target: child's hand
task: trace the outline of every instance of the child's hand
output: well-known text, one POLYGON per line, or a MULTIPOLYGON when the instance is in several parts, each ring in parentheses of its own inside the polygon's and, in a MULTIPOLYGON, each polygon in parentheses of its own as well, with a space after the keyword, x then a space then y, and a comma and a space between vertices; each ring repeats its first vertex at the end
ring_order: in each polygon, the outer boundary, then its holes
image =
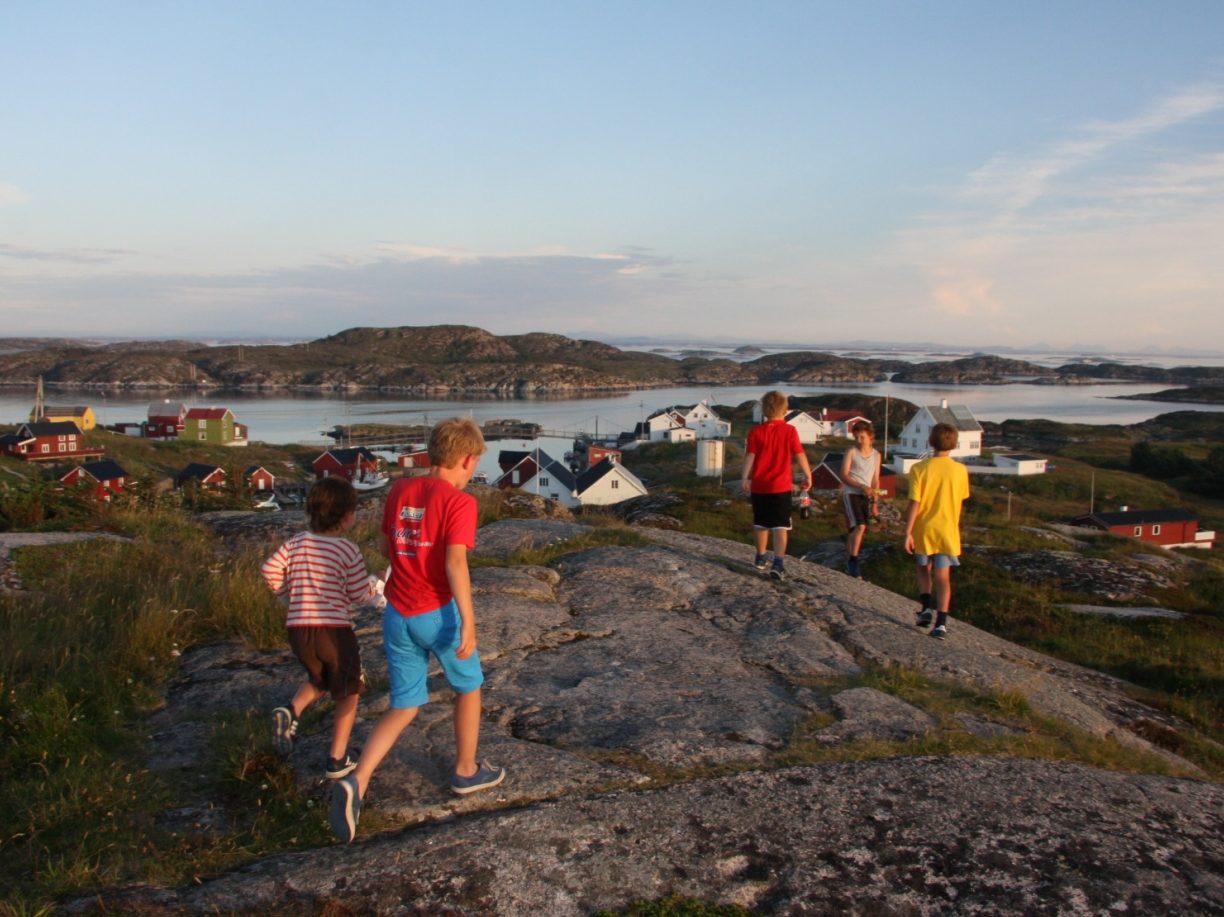
POLYGON ((463 660, 469 658, 476 649, 477 644, 475 623, 464 621, 461 626, 460 644, 456 652, 456 659, 463 660))
POLYGON ((912 533, 907 533, 905 540, 905 551, 909 554, 914 554, 915 544, 912 533))

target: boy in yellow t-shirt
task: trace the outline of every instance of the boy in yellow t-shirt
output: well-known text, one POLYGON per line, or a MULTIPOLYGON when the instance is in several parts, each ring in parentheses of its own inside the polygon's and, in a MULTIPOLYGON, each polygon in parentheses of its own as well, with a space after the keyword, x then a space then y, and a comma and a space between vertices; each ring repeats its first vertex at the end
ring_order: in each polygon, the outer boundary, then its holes
POLYGON ((932 623, 932 590, 934 594, 935 625, 929 635, 941 639, 946 637, 951 594, 951 569, 959 564, 961 549, 959 523, 962 505, 970 494, 967 468, 949 457, 959 438, 956 429, 949 424, 939 423, 932 428, 928 441, 935 454, 915 465, 910 472, 908 513, 906 522, 905 551, 914 555, 917 563, 917 576, 922 605, 916 624, 921 628, 932 623))

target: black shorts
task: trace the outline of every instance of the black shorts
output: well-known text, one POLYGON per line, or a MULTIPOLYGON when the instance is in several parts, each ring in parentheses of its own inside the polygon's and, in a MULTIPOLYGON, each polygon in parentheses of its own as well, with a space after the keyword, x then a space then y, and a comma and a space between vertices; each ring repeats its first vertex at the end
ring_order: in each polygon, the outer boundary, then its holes
POLYGON ((357 640, 352 628, 307 626, 288 628, 289 642, 294 653, 305 669, 310 683, 317 689, 329 691, 334 700, 340 700, 348 696, 361 694, 364 688, 364 677, 357 640))
POLYGON ((751 493, 751 502, 753 510, 753 527, 759 529, 781 529, 788 530, 792 528, 791 518, 792 494, 790 491, 765 494, 751 493))
POLYGON ((849 531, 853 531, 857 527, 869 525, 870 504, 866 495, 843 492, 843 506, 849 531))

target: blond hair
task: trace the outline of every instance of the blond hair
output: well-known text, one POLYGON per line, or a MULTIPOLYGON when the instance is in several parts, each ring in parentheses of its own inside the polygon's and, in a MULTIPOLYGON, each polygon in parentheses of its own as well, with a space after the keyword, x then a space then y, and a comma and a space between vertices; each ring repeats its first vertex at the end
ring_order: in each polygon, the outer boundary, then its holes
POLYGON ((456 417, 441 421, 435 425, 431 432, 428 448, 430 465, 448 468, 454 467, 468 455, 482 455, 486 450, 485 442, 480 428, 472 419, 456 417))
POLYGON ((789 402, 788 396, 776 390, 765 393, 762 399, 762 407, 763 415, 767 418, 775 418, 783 416, 788 406, 789 402))

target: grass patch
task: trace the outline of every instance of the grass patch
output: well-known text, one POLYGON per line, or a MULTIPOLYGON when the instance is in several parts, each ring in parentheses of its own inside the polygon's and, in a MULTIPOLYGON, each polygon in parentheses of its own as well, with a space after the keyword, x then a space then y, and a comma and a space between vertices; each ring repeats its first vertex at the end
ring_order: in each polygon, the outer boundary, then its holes
POLYGON ((651 901, 639 901, 622 910, 600 910, 595 912, 595 917, 752 917, 752 912, 735 905, 721 905, 709 904, 695 899, 676 896, 651 901))

